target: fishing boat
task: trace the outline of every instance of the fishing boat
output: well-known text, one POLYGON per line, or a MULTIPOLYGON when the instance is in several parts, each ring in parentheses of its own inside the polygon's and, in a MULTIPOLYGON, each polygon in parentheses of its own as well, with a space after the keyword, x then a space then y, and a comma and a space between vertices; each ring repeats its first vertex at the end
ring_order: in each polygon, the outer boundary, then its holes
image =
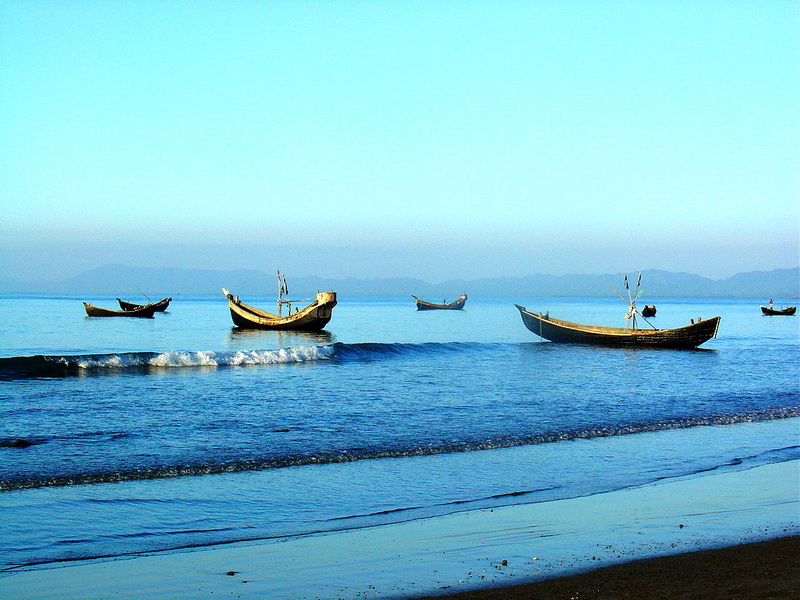
POLYGON ((415 299, 417 310, 462 310, 467 299, 467 294, 461 294, 461 296, 456 300, 450 303, 445 300, 443 304, 438 304, 422 300, 413 295, 411 296, 415 299))
POLYGON ((640 296, 641 273, 639 275, 635 294, 631 291, 626 274, 625 286, 628 291, 627 302, 621 295, 617 294, 630 307, 626 315, 631 327, 611 327, 580 324, 550 317, 549 313, 534 313, 519 305, 515 305, 520 312, 523 322, 528 329, 542 338, 552 342, 612 346, 639 347, 694 348, 716 336, 721 318, 717 316, 707 319, 698 319, 683 327, 672 329, 657 329, 645 319, 636 307, 636 301, 640 296), (651 329, 637 328, 637 314, 650 325, 651 329))
POLYGON ((156 309, 151 305, 147 306, 143 306, 139 308, 130 310, 113 310, 94 306, 88 303, 84 302, 85 311, 89 317, 128 317, 153 318, 156 309))
POLYGON ((161 312, 166 311, 172 299, 170 296, 154 303, 142 304, 129 303, 118 298, 116 298, 122 310, 134 310, 150 306, 152 306, 156 312, 161 312))
POLYGON ((672 348, 694 348, 716 336, 721 317, 700 320, 684 327, 673 329, 638 329, 584 325, 553 318, 546 314, 533 313, 519 305, 515 305, 520 311, 524 324, 529 330, 543 338, 553 342, 614 346, 642 346, 672 348))
POLYGON ((293 314, 292 309, 292 301, 288 297, 288 289, 285 279, 282 274, 278 271, 278 288, 277 315, 262 310, 242 303, 238 296, 235 296, 223 287, 222 292, 228 300, 231 316, 235 326, 248 329, 291 330, 316 331, 323 329, 332 318, 332 311, 337 303, 336 292, 317 292, 316 297, 310 304, 301 309, 296 308, 293 314), (289 313, 285 316, 281 315, 283 306, 287 307, 289 313))
POLYGON ((796 306, 791 306, 780 309, 774 309, 772 306, 768 307, 762 305, 760 307, 763 315, 768 316, 790 316, 795 315, 796 311, 796 306))

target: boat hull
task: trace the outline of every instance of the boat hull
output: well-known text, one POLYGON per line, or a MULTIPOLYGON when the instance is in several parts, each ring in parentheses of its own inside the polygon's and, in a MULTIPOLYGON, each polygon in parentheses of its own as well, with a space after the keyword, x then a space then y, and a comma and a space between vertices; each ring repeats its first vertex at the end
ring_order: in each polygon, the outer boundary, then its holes
POLYGON ((88 303, 83 302, 87 316, 94 317, 128 317, 149 318, 153 318, 155 310, 152 306, 146 306, 133 310, 112 310, 94 306, 88 303))
POLYGON ((790 316, 795 315, 796 311, 796 306, 792 306, 782 309, 772 309, 768 307, 760 306, 763 315, 768 316, 790 316))
POLYGON ((172 299, 170 296, 155 303, 143 304, 145 305, 130 303, 117 298, 119 305, 122 310, 135 310, 151 306, 154 308, 155 312, 161 312, 166 311, 172 299))
POLYGON ((463 310, 468 295, 462 294, 456 301, 446 304, 438 304, 425 301, 420 299, 415 296, 411 296, 415 299, 417 310, 463 310))
POLYGON ((543 338, 558 343, 566 343, 608 346, 637 347, 694 348, 715 337, 719 326, 720 317, 715 317, 697 322, 682 328, 661 330, 630 329, 583 325, 552 318, 527 311, 524 307, 517 305, 525 325, 529 330, 543 338))
POLYGON ((226 293, 232 320, 235 326, 244 329, 287 330, 310 331, 320 331, 328 324, 332 317, 332 310, 337 305, 336 292, 323 292, 317 294, 314 302, 293 314, 283 317, 269 313, 243 303, 230 293, 226 293))

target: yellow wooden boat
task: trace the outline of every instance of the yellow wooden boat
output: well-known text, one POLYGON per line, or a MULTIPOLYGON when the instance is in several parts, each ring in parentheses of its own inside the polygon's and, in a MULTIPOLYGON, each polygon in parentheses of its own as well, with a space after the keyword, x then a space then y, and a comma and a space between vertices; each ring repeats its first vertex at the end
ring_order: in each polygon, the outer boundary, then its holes
POLYGON ((231 317, 236 327, 250 329, 319 331, 323 329, 332 318, 332 311, 337 303, 336 292, 317 292, 316 297, 310 304, 303 308, 292 311, 292 301, 288 299, 288 288, 285 277, 278 271, 278 286, 277 315, 242 303, 240 299, 223 287, 222 291, 228 300, 231 317), (283 306, 287 307, 289 313, 285 316, 281 315, 283 306))
POLYGON ((322 330, 332 318, 332 309, 337 303, 336 292, 318 292, 314 301, 306 307, 286 316, 276 315, 243 303, 239 298, 224 288, 222 290, 228 301, 231 316, 235 326, 242 328, 257 329, 288 330, 322 330))

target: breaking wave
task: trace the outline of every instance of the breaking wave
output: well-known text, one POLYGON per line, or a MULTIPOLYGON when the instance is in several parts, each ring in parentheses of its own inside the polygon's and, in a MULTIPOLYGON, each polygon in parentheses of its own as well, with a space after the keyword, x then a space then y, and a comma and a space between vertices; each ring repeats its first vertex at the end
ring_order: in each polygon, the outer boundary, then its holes
POLYGON ((330 346, 312 346, 270 350, 202 351, 134 352, 79 355, 40 355, 24 357, 0 358, 0 377, 8 379, 13 378, 40 377, 62 377, 86 375, 120 370, 141 371, 146 372, 153 369, 244 366, 249 365, 272 365, 314 361, 329 358, 334 351, 330 346))
POLYGON ((64 377, 100 374, 122 370, 145 373, 157 369, 246 366, 251 365, 270 365, 311 362, 335 358, 342 360, 368 360, 405 354, 456 352, 487 345, 468 343, 437 343, 407 344, 368 343, 348 344, 338 343, 327 345, 304 346, 276 349, 213 351, 126 352, 78 355, 41 355, 0 358, 0 378, 7 379, 42 377, 64 377))

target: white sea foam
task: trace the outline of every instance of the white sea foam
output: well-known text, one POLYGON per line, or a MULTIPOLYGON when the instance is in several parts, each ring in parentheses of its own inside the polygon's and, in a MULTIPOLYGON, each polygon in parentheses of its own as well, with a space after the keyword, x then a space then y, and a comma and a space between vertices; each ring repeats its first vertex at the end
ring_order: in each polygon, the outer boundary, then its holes
MULTIPOLYGON (((98 355, 74 358, 66 357, 59 360, 67 365, 73 363, 77 366, 82 369, 113 368, 122 368, 140 366, 146 363, 147 359, 141 354, 120 354, 98 355)), ((147 357, 152 355, 143 355, 147 357)))
POLYGON ((128 353, 90 356, 77 358, 73 363, 82 369, 121 368, 143 366, 166 367, 194 367, 283 364, 329 359, 333 352, 333 348, 329 346, 308 346, 303 347, 267 350, 205 351, 172 351, 160 353, 128 353))
POLYGON ((333 351, 328 347, 311 346, 294 348, 270 350, 248 350, 230 351, 168 352, 160 354, 147 362, 150 366, 169 367, 198 366, 226 366, 272 364, 283 364, 297 362, 304 362, 327 359, 333 351))

